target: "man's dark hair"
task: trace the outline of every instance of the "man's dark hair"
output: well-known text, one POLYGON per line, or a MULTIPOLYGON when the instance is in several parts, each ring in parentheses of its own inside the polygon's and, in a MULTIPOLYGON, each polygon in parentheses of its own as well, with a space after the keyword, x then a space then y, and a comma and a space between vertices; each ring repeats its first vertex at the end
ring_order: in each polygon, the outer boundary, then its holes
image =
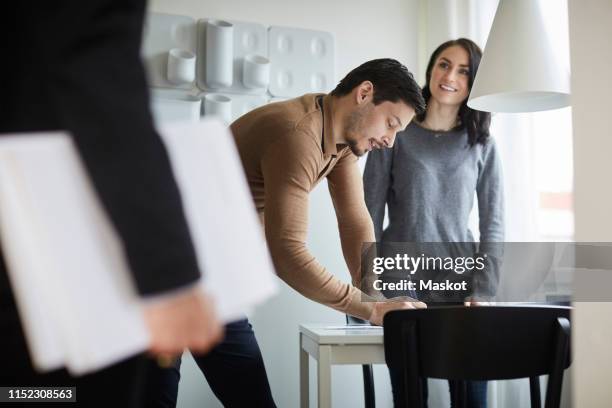
POLYGON ((402 64, 396 60, 386 58, 372 60, 365 63, 354 69, 345 76, 331 93, 334 96, 342 96, 347 95, 357 86, 366 81, 370 81, 374 86, 373 103, 377 105, 388 100, 393 103, 401 101, 414 109, 417 115, 425 111, 425 102, 420 88, 416 82, 411 72, 402 64))

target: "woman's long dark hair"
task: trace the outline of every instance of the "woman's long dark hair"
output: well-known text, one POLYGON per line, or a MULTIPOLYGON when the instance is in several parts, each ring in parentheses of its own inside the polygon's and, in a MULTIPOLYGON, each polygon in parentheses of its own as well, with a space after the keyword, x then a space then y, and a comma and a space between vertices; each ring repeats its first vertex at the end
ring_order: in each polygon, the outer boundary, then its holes
MULTIPOLYGON (((431 96, 430 85, 431 74, 435 63, 441 52, 452 46, 460 46, 468 53, 469 59, 469 72, 468 87, 470 91, 482 56, 482 50, 472 40, 465 38, 459 38, 459 39, 447 41, 436 48, 431 57, 428 64, 426 74, 426 81, 425 85, 422 89, 422 93, 425 100, 428 104, 431 96)), ((460 120, 458 125, 455 130, 461 129, 465 127, 467 131, 469 144, 473 146, 478 143, 485 144, 490 135, 489 130, 491 118, 491 113, 471 109, 467 105, 467 97, 460 107, 458 115, 460 120)), ((423 121, 425 118, 425 112, 417 116, 418 121, 423 121)))

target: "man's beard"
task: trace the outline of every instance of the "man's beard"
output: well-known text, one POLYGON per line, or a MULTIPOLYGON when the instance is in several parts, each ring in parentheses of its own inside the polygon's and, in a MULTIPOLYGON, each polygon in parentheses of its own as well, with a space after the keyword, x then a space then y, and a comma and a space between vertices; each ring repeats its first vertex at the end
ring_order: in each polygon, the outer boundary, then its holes
POLYGON ((366 114, 374 107, 369 105, 368 105, 362 108, 359 108, 353 111, 348 115, 344 131, 344 138, 347 144, 353 153, 354 154, 359 157, 364 155, 366 151, 358 147, 359 137, 365 127, 364 123, 366 114))
POLYGON ((347 144, 352 152, 355 156, 359 157, 363 156, 366 152, 365 151, 358 148, 357 144, 358 143, 353 140, 349 141, 347 141, 347 144))

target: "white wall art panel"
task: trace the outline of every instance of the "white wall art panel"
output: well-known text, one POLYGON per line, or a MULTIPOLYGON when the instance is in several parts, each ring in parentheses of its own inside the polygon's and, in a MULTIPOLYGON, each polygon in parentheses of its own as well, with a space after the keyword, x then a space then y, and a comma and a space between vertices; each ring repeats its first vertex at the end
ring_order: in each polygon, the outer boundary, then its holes
POLYGON ((151 93, 150 103, 155 122, 158 127, 165 123, 178 122, 195 122, 199 121, 201 114, 201 110, 202 100, 198 97, 184 91, 169 89, 154 89, 151 93))
POLYGON ((267 28, 261 24, 227 20, 200 19, 198 23, 197 35, 198 39, 198 47, 197 86, 204 91, 230 93, 253 94, 253 95, 266 94, 268 79, 265 72, 268 54, 267 28), (247 64, 247 80, 245 85, 244 76, 244 66, 245 58, 252 62, 247 64), (224 35, 231 30, 231 45, 228 44, 228 36, 224 35), (233 62, 230 66, 227 62, 228 57, 233 62), (219 80, 218 76, 224 76, 223 80, 219 80), (214 77, 210 75, 214 72, 214 77))
POLYGON ((298 96, 306 93, 321 92, 327 92, 335 86, 335 41, 332 33, 321 31, 273 26, 269 28, 268 37, 270 61, 272 61, 269 91, 273 96, 288 97, 298 96))
POLYGON ((149 85, 153 87, 188 89, 193 88, 195 81, 195 69, 197 54, 196 20, 191 17, 159 13, 148 13, 145 22, 143 45, 141 51, 148 77, 149 85))
POLYGON ((250 95, 238 94, 204 93, 200 95, 203 101, 204 116, 214 115, 219 117, 228 124, 239 118, 239 117, 260 106, 267 104, 269 100, 267 95, 250 95))

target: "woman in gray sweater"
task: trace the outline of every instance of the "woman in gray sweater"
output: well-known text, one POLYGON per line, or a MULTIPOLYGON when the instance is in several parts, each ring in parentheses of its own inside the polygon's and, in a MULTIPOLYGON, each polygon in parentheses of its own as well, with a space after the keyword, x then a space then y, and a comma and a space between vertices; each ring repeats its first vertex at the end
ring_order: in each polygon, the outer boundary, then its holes
MULTIPOLYGON (((467 107, 467 100, 482 53, 479 47, 469 39, 462 38, 443 43, 432 54, 426 72, 426 83, 422 91, 427 104, 426 112, 418 117, 402 132, 398 133, 393 148, 369 152, 364 175, 365 200, 374 224, 376 240, 381 243, 390 242, 473 242, 474 238, 468 226, 469 217, 476 195, 479 214, 480 245, 473 244, 474 252, 495 253, 495 242, 502 242, 504 238, 504 211, 502 178, 500 158, 495 145, 489 134, 490 114, 467 107), (388 207, 389 226, 383 230, 385 207, 388 207)), ((469 407, 486 407, 486 382, 468 382, 467 393, 469 407)), ((466 305, 479 305, 475 298, 466 298, 466 305)), ((495 278, 487 282, 494 285, 495 278)), ((485 291, 493 291, 489 286, 485 291)))

